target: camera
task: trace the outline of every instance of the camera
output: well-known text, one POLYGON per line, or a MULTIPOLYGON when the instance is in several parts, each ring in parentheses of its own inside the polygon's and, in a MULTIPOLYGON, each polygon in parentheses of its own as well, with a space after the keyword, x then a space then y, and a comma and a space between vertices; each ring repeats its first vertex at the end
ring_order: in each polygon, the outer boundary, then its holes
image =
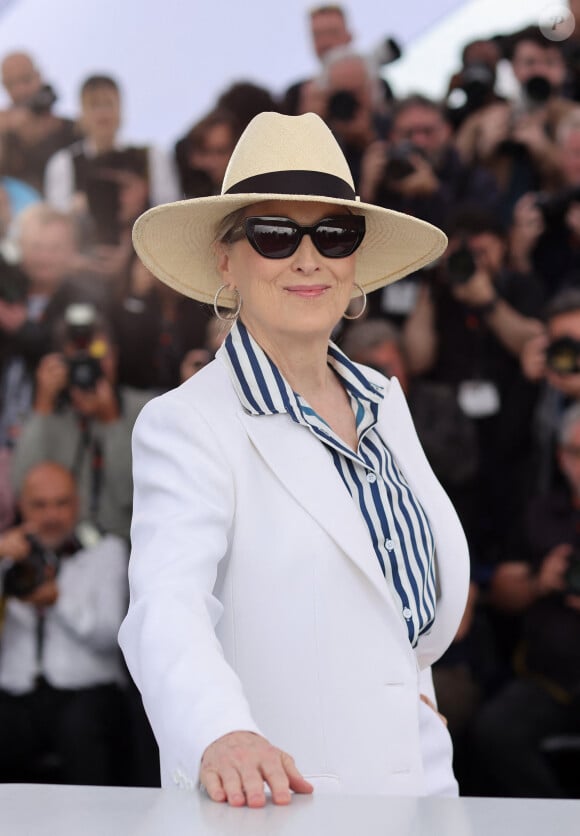
POLYGON ((383 182, 388 189, 388 184, 402 180, 411 174, 416 170, 410 158, 414 155, 418 155, 425 156, 423 151, 418 147, 409 141, 404 141, 390 147, 389 154, 383 173, 383 182))
POLYGON ((569 556, 567 568, 564 575, 564 578, 566 586, 566 592, 569 594, 580 595, 580 553, 576 548, 569 556))
POLYGON ((449 93, 446 103, 449 116, 454 125, 459 125, 466 117, 480 108, 487 102, 494 90, 495 82, 495 71, 483 62, 474 62, 465 66, 458 79, 456 86, 449 93))
POLYGON ((98 359, 87 354, 80 353, 68 360, 69 374, 69 386, 88 391, 93 390, 98 382, 103 376, 101 365, 98 359))
POLYGON ((55 572, 58 564, 58 559, 52 551, 45 549, 35 537, 29 534, 25 536, 30 544, 30 551, 27 557, 13 564, 4 575, 3 594, 9 597, 25 598, 30 595, 47 580, 47 569, 52 568, 55 572))
POLYGON ((371 54, 371 58, 379 67, 383 67, 399 59, 402 54, 402 46, 393 38, 389 36, 381 40, 371 54))
POLYGON ((446 275, 448 283, 452 286, 464 284, 472 277, 476 270, 476 264, 471 251, 466 244, 462 244, 459 248, 449 254, 447 261, 447 266, 446 275))
POLYGON ((559 191, 553 194, 541 192, 537 194, 535 201, 535 205, 542 213, 544 221, 547 223, 557 222, 562 220, 571 203, 576 202, 580 203, 580 187, 574 186, 559 191))
POLYGON ((69 305, 65 312, 66 334, 66 341, 74 346, 75 351, 73 355, 67 358, 69 373, 69 386, 88 391, 94 389, 97 383, 103 376, 103 372, 101 364, 101 354, 95 346, 96 314, 95 308, 89 304, 78 303, 69 305))
POLYGON ((57 100, 57 96, 51 85, 45 84, 26 102, 26 107, 33 113, 37 115, 43 115, 50 112, 51 108, 57 100))
POLYGON ((360 107, 360 105, 355 95, 351 92, 347 90, 336 90, 330 97, 328 103, 328 117, 340 121, 349 121, 353 119, 360 107))
MULTIPOLYGON (((532 76, 522 86, 522 100, 512 113, 510 134, 519 118, 532 113, 546 104, 553 93, 553 88, 549 80, 542 76, 532 76)), ((513 157, 521 157, 528 154, 527 147, 521 142, 509 136, 496 147, 499 153, 513 157)))
POLYGON ((528 109, 532 110, 545 104, 551 96, 553 92, 553 88, 549 80, 543 76, 538 75, 529 78, 523 85, 523 91, 524 101, 528 109))
POLYGON ((575 374, 580 372, 580 341, 576 340, 571 337, 564 336, 553 341, 548 346, 546 352, 546 365, 553 371, 561 375, 575 374))

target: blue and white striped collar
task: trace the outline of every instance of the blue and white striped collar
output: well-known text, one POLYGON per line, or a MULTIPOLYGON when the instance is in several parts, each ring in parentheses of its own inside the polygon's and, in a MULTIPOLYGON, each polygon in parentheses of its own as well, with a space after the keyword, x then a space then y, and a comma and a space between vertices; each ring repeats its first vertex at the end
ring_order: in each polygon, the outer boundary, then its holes
MULTIPOLYGON (((237 394, 244 409, 249 413, 255 415, 269 415, 288 413, 296 421, 302 423, 300 406, 296 395, 275 365, 251 335, 245 326, 238 320, 234 324, 217 355, 227 367, 237 394)), ((350 361, 342 351, 333 343, 329 342, 328 363, 338 375, 349 394, 359 400, 379 404, 385 395, 382 387, 369 381, 357 366, 350 361)))

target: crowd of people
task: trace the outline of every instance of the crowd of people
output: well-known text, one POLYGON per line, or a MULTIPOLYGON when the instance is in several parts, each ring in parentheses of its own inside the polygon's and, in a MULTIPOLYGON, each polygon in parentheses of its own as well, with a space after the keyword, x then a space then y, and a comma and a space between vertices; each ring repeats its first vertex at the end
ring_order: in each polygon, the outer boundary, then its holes
MULTIPOLYGON (((580 752, 580 659, 575 649, 580 613, 580 25, 566 41, 548 40, 536 26, 467 43, 444 100, 436 102, 418 93, 399 99, 384 79, 380 62, 357 51, 343 7, 321 6, 308 13, 313 45, 321 65, 316 77, 296 82, 279 98, 265 87, 240 80, 224 92, 167 154, 154 147, 121 145, 122 94, 115 78, 97 73, 83 80, 75 119, 54 115, 54 92, 27 53, 14 52, 1 59, 2 83, 12 103, 0 116, 0 559, 4 596, 0 642, 0 780, 42 780, 44 776, 79 783, 153 783, 158 779, 154 742, 117 650, 117 631, 126 609, 126 567, 132 504, 131 431, 145 401, 178 385, 212 359, 226 332, 213 311, 159 283, 133 254, 131 225, 145 209, 175 199, 218 195, 231 152, 248 122, 259 112, 316 113, 326 121, 343 149, 362 200, 413 215, 445 230, 449 248, 440 260, 371 295, 363 318, 342 321, 334 338, 349 357, 399 378, 430 462, 458 510, 469 541, 472 565, 469 603, 456 640, 433 670, 438 700, 454 740, 456 772, 463 794, 559 797, 580 794, 569 757, 580 752), (515 95, 502 96, 497 83, 500 67, 512 73, 515 95)), ((385 61, 397 58, 396 44, 389 40, 385 61)), ((570 0, 571 10, 580 22, 580 2, 570 0)))

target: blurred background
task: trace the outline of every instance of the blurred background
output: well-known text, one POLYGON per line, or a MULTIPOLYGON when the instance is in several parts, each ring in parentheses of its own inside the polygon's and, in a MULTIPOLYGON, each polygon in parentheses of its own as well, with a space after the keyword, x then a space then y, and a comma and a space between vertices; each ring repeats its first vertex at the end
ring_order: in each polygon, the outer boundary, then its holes
MULTIPOLYGON (((4 54, 20 47, 35 55, 42 73, 52 82, 59 96, 57 109, 64 113, 75 112, 80 81, 88 75, 106 70, 120 81, 123 89, 130 92, 124 112, 124 135, 134 141, 152 140, 165 145, 190 124, 192 114, 206 112, 218 93, 239 78, 263 84, 277 94, 298 78, 316 74, 317 63, 310 44, 307 12, 313 3, 303 0, 274 5, 270 0, 247 0, 242 4, 222 0, 206 3, 166 0, 162 3, 108 0, 5 0, 0 3, 0 53, 4 54)), ((399 97, 415 90, 437 98, 443 95, 449 76, 457 65, 462 46, 468 39, 514 30, 535 20, 551 4, 545 0, 450 0, 409 0, 399 3, 377 4, 376 0, 358 0, 350 11, 350 24, 358 49, 371 52, 387 34, 397 40, 403 49, 401 60, 384 72, 399 97)))

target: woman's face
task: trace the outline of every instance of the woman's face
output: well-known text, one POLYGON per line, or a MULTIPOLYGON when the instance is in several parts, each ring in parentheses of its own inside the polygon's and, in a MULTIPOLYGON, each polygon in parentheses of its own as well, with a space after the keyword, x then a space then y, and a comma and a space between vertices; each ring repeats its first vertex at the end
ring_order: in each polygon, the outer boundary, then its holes
MULTIPOLYGON (((328 338, 333 328, 345 312, 353 290, 356 253, 344 258, 326 258, 317 251, 309 235, 305 235, 293 255, 280 259, 268 259, 256 252, 245 237, 231 244, 220 244, 218 248, 218 265, 223 277, 223 282, 239 290, 242 302, 240 317, 256 339, 266 343, 289 339, 328 338)), ((323 218, 348 214, 347 208, 332 204, 280 201, 267 201, 247 207, 243 216, 277 216, 291 219, 302 225, 312 225, 323 218)))

